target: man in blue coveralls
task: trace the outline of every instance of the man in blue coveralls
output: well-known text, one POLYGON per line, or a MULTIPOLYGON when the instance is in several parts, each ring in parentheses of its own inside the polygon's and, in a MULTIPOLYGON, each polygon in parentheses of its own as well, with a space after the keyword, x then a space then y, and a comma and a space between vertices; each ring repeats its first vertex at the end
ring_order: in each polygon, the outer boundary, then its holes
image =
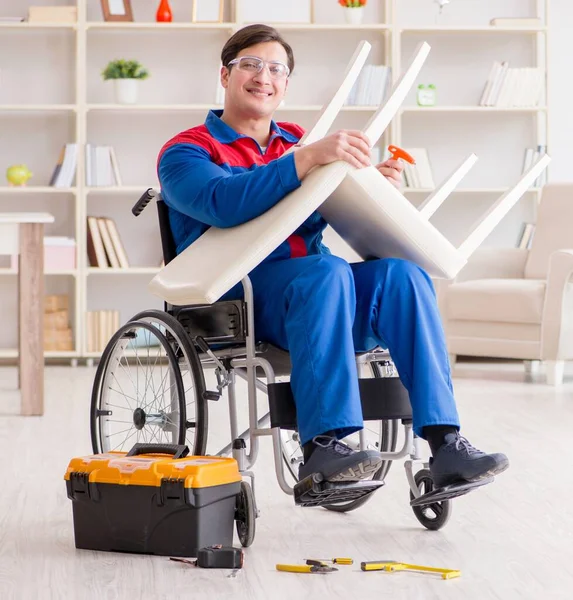
MULTIPOLYGON (((447 351, 433 285, 427 274, 415 264, 399 259, 381 259, 352 264, 332 255, 321 241, 326 222, 316 212, 249 274, 253 283, 256 337, 290 351, 292 363, 291 385, 296 404, 304 461, 299 472, 301 478, 320 471, 328 481, 354 481, 368 477, 380 466, 381 456, 375 450, 354 451, 338 440, 363 428, 355 353, 380 346, 388 349, 412 401, 414 433, 428 441, 433 456, 429 464, 436 488, 459 481, 473 481, 503 472, 509 464, 505 454, 483 454, 459 434, 459 421, 454 398, 447 351)), ((300 186, 305 177, 313 167, 344 159, 357 168, 370 165, 370 144, 361 131, 340 131, 283 156, 305 133, 301 127, 291 123, 275 123, 273 114, 285 95, 294 65, 293 50, 277 31, 265 25, 252 25, 237 31, 222 48, 221 82, 226 91, 223 111, 210 111, 204 124, 182 132, 164 144, 158 158, 158 175, 178 253, 184 250, 210 227, 232 227, 256 218, 300 186)), ((375 166, 393 185, 400 186, 402 164, 390 160, 375 166)), ((227 293, 222 299, 242 297, 240 284, 227 293)))

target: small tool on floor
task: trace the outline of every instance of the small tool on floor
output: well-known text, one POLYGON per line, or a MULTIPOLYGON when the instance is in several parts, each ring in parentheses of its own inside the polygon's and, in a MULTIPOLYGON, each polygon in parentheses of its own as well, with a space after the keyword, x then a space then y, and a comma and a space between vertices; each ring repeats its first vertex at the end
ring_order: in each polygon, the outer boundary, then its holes
POLYGON ((334 558, 330 559, 305 559, 307 565, 324 565, 328 563, 334 564, 345 565, 353 565, 353 561, 354 562, 352 558, 334 558))
POLYGON ((382 561, 361 562, 361 571, 385 571, 389 572, 406 571, 415 571, 419 572, 440 574, 442 579, 453 579, 461 576, 461 571, 457 570, 447 569, 417 565, 416 565, 389 560, 382 561))
POLYGON ((242 549, 217 545, 199 549, 196 560, 187 559, 175 557, 171 557, 170 560, 187 564, 203 568, 213 568, 232 569, 236 570, 242 568, 243 564, 244 556, 242 549))
MULTIPOLYGON (((338 571, 338 569, 334 567, 329 566, 324 563, 318 564, 295 565, 283 564, 277 564, 275 568, 279 571, 295 573, 308 573, 325 574, 333 572, 338 571)), ((318 563, 320 561, 313 561, 318 563)))

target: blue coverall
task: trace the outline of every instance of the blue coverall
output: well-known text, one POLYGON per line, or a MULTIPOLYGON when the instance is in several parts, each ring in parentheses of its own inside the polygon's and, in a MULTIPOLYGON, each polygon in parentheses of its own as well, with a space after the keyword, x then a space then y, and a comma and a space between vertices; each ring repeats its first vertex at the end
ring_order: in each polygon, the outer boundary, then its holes
MULTIPOLYGON (((423 427, 431 425, 459 426, 444 335, 432 281, 420 267, 402 259, 383 259, 351 264, 331 254, 322 243, 322 233, 327 223, 315 212, 301 227, 250 273, 254 294, 256 338, 289 350, 292 363, 291 384, 296 404, 300 437, 303 444, 325 431, 334 431, 341 438, 363 428, 355 354, 380 346, 389 350, 412 404, 414 432, 423 438, 423 427)), ((232 227, 260 215, 300 185, 292 153, 282 156, 303 134, 302 129, 294 124, 272 122, 270 139, 265 153, 254 139, 237 133, 220 119, 221 111, 211 111, 204 124, 180 133, 165 144, 158 157, 158 173, 163 197, 170 210, 170 222, 179 253, 211 226, 232 227)), ((242 298, 242 287, 238 284, 222 298, 242 298)))

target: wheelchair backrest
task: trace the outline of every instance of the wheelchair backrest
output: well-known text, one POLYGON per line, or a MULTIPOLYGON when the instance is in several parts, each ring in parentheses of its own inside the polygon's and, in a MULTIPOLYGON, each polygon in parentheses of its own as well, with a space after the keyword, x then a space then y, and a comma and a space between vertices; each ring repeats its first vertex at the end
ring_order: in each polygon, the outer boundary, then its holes
POLYGON ((176 257, 176 247, 170 226, 168 207, 162 199, 160 193, 156 203, 158 212, 160 233, 164 260, 166 265, 176 257))

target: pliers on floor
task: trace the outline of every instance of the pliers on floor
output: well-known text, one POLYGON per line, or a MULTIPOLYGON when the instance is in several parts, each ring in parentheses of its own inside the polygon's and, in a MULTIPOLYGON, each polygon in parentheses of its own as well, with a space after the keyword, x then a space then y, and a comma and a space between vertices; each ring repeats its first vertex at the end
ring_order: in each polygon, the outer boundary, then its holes
POLYGON ((331 567, 319 561, 310 561, 314 564, 299 565, 277 564, 275 568, 279 571, 297 573, 313 573, 324 574, 334 572, 339 570, 335 567, 331 567))

